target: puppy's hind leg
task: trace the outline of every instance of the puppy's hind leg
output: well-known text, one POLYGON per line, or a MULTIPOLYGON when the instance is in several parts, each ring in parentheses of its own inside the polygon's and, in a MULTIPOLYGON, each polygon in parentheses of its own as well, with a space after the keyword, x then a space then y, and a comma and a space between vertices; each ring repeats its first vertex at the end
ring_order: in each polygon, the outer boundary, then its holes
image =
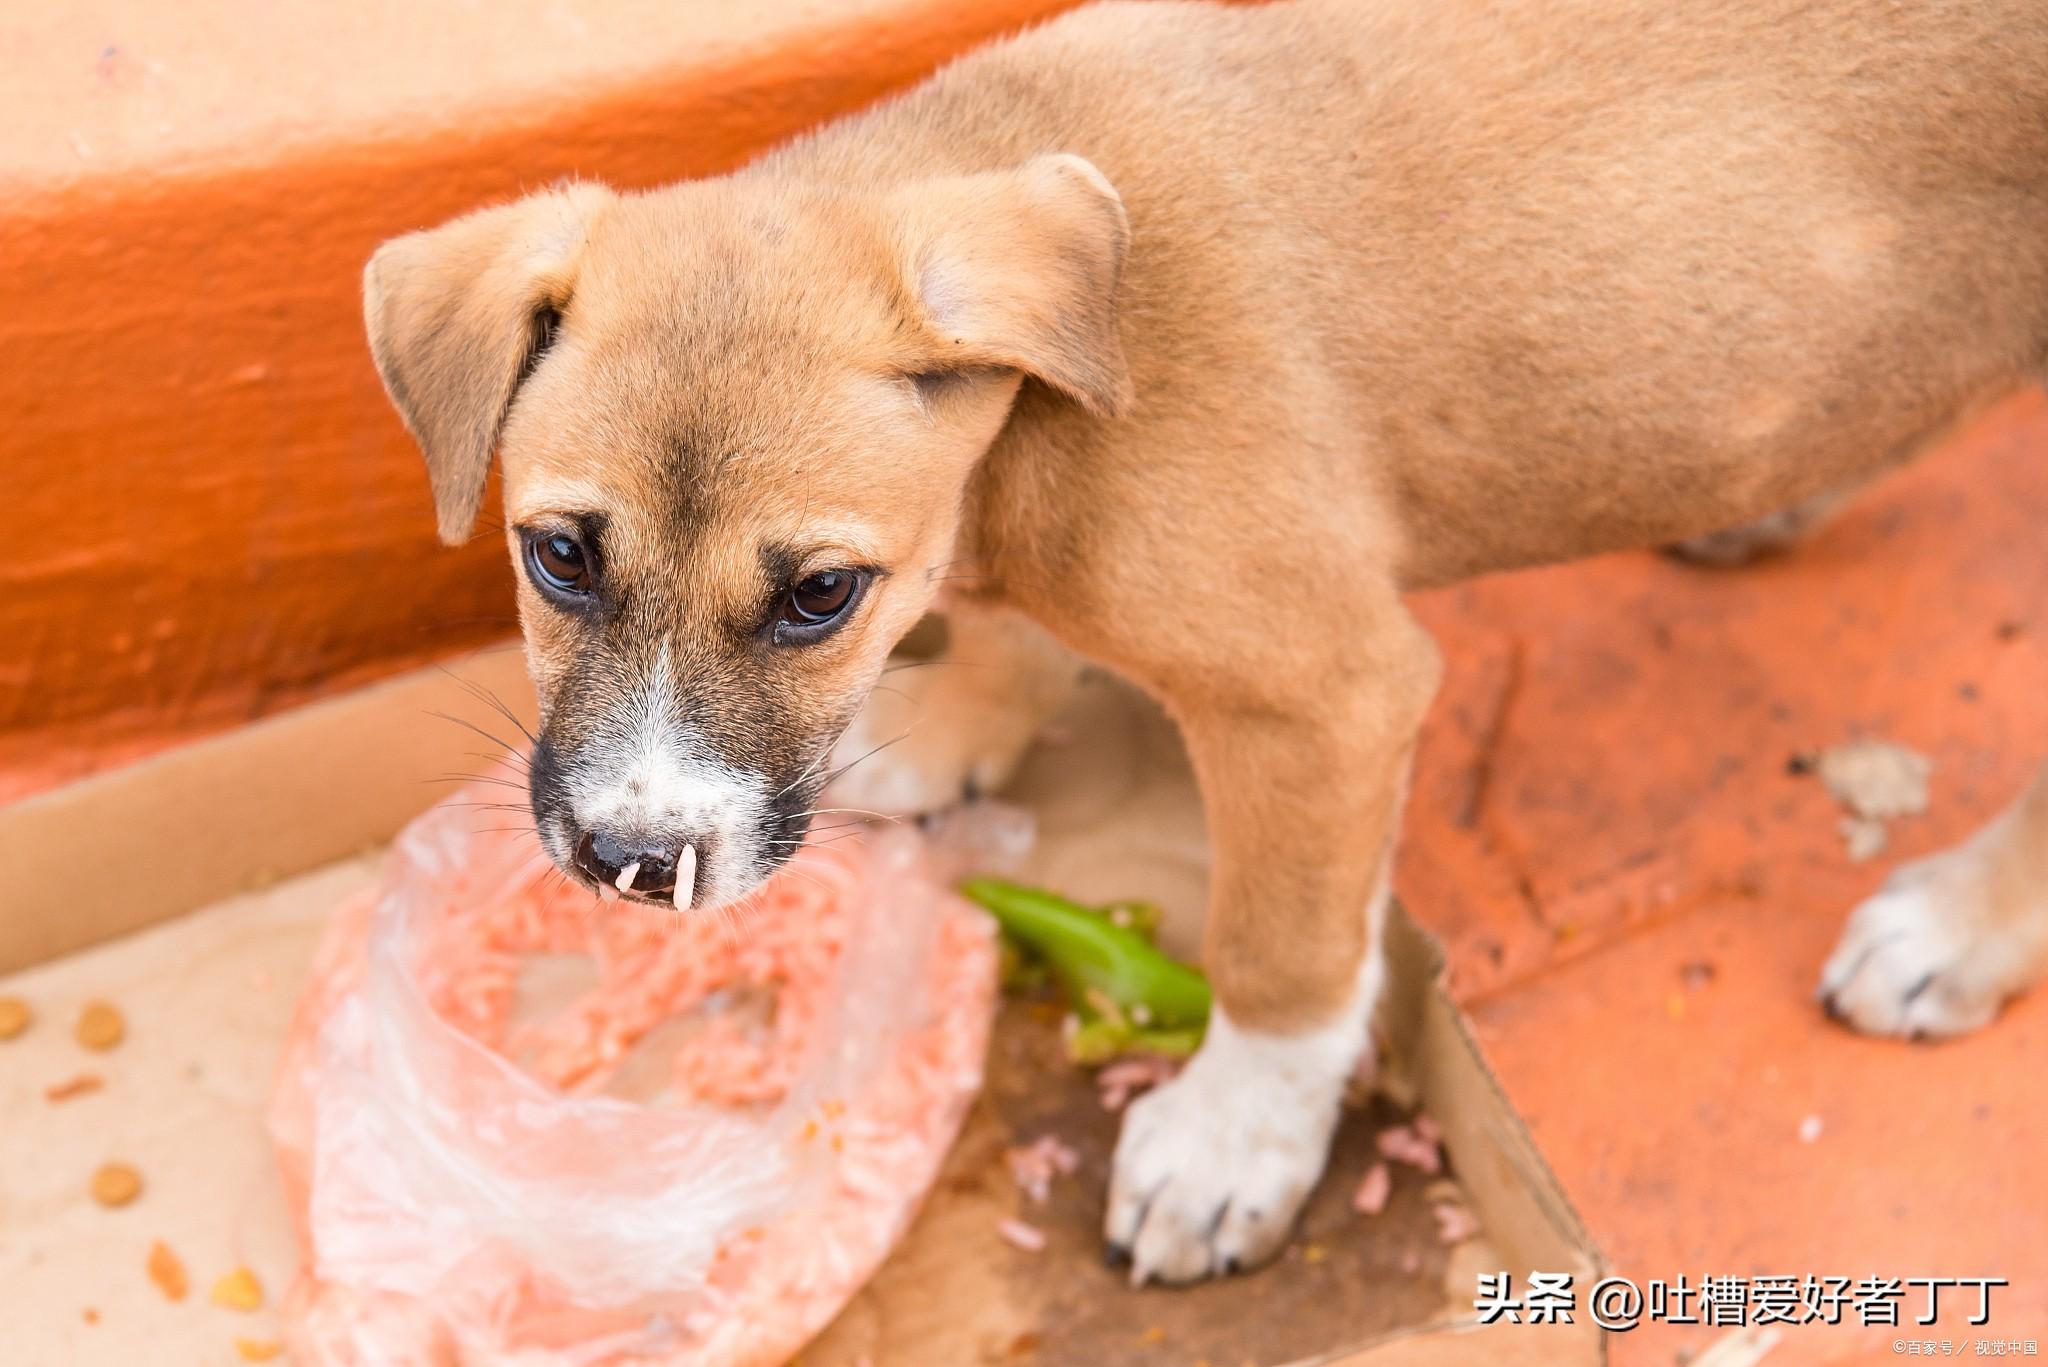
POLYGON ((1822 975, 1818 996, 1830 1014, 1864 1032, 1916 1038, 1964 1033, 1990 1023, 2004 1001, 2038 982, 2048 970, 2048 765, 2015 804, 1961 845, 1900 867, 1879 892, 1855 909, 1822 975))
POLYGON ((935 811, 975 795, 997 791, 1005 784, 1041 726, 1070 695, 1085 666, 1083 661, 1030 620, 1008 610, 970 608, 947 614, 945 647, 933 657, 899 659, 888 669, 856 719, 835 747, 831 762, 839 774, 825 790, 823 801, 835 806, 894 817, 935 811))

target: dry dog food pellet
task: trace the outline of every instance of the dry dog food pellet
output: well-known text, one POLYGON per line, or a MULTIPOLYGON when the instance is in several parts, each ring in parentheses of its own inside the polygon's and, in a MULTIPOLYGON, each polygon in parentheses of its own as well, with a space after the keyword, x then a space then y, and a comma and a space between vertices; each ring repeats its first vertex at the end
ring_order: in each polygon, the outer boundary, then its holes
POLYGON ((142 1189, 142 1182, 139 1174, 133 1167, 123 1163, 106 1163, 96 1171, 91 1181, 91 1194, 98 1203, 111 1208, 127 1205, 139 1195, 142 1189))
POLYGON ((235 1310, 252 1311, 261 1307, 264 1298, 261 1283, 247 1267, 239 1267, 218 1280, 211 1289, 210 1298, 214 1304, 235 1310))
POLYGON ((238 1337, 235 1341, 236 1350, 241 1359, 247 1362, 265 1362, 276 1358, 283 1352, 283 1343, 273 1340, 255 1340, 238 1337))
POLYGON ((173 1301, 183 1301, 190 1287, 185 1267, 176 1254, 161 1240, 152 1245, 147 1264, 147 1271, 151 1280, 167 1298, 173 1301))
POLYGON ((75 1036, 79 1043, 89 1049, 100 1051, 111 1049, 121 1042, 125 1034, 125 1021, 117 1008, 103 1001, 88 1002, 81 1012, 75 1028, 75 1036))
POLYGON ((12 1039, 22 1034, 33 1021, 33 1013, 27 1002, 17 996, 0 997, 0 1040, 12 1039))

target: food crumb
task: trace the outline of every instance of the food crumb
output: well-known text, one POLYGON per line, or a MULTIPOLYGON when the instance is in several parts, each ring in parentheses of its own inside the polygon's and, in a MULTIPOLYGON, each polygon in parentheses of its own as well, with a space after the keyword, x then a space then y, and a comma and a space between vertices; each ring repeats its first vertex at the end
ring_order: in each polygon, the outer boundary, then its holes
POLYGON ((264 1298, 262 1286, 252 1271, 245 1267, 238 1267, 216 1281, 210 1292, 210 1299, 214 1304, 227 1308, 244 1311, 252 1311, 261 1307, 264 1298))
POLYGON ((91 1178, 90 1191, 93 1199, 103 1206, 111 1208, 128 1205, 142 1192, 142 1181, 136 1169, 125 1163, 111 1162, 101 1166, 91 1178))
POLYGON ((1829 793, 1855 816, 1878 821, 1924 812, 1928 804, 1928 783, 1933 761, 1907 747, 1876 739, 1861 739, 1821 751, 1814 768, 1829 793))
POLYGON ((1044 1250, 1047 1240, 1044 1231, 1027 1222, 1013 1218, 1007 1217, 998 1222, 998 1232, 1005 1241, 1024 1251, 1035 1253, 1044 1250))
POLYGON ((100 1321, 100 1313, 95 1307, 84 1307, 81 1312, 83 1322, 90 1325, 97 1325, 100 1321))
POLYGON ((237 1354, 245 1362, 263 1362, 272 1360, 280 1356, 284 1346, 281 1342, 273 1340, 256 1340, 244 1338, 236 1338, 235 1345, 237 1354))
POLYGON ((13 1039, 25 1032, 33 1020, 33 1012, 26 1001, 16 996, 0 997, 0 1040, 13 1039))
POLYGON ((1433 1207, 1440 1242, 1447 1245, 1460 1243, 1477 1235, 1481 1227, 1475 1215, 1463 1205, 1445 1203, 1433 1207))
POLYGON ((1133 1095, 1170 1080, 1179 1072, 1180 1062, 1150 1053, 1119 1057, 1099 1070, 1096 1079, 1100 1102, 1107 1111, 1119 1111, 1133 1095))
POLYGON ((1385 1208, 1391 1192, 1391 1173, 1386 1163, 1382 1161, 1374 1164, 1366 1173, 1353 1195, 1352 1204, 1354 1211, 1363 1216, 1379 1215, 1385 1208))
POLYGON ((1852 863, 1865 863, 1884 851, 1888 843, 1888 829, 1881 820, 1844 815, 1838 823, 1838 830, 1843 838, 1847 854, 1852 863))
POLYGON ((152 1246, 147 1263, 147 1271, 151 1280, 167 1298, 173 1301, 183 1301, 189 1289, 188 1276, 183 1263, 169 1246, 161 1241, 156 1241, 152 1246))
POLYGON ((82 1008, 74 1030, 76 1040, 86 1048, 97 1051, 109 1050, 121 1043, 125 1035, 125 1021, 119 1010, 111 1004, 103 1001, 91 1001, 82 1008))
POLYGON ((1319 1243, 1310 1242, 1303 1247, 1303 1256, 1304 1262, 1310 1265, 1316 1265, 1325 1261, 1329 1255, 1327 1247, 1319 1243))
POLYGON ((1376 1141, 1378 1152, 1385 1158, 1408 1164, 1432 1175, 1442 1171, 1442 1156, 1439 1144, 1440 1137, 1433 1123, 1419 1116, 1414 1123, 1394 1126, 1379 1132, 1376 1141))
POLYGON ((1080 1160, 1078 1152, 1053 1134, 1046 1134, 1029 1144, 1007 1149, 1005 1157, 1012 1180, 1035 1204, 1045 1204, 1049 1199, 1051 1182, 1056 1177, 1070 1176, 1078 1170, 1080 1160))
POLYGON ((1812 1144, 1818 1140, 1823 1130, 1823 1121, 1818 1114, 1809 1114, 1801 1120, 1798 1130, 1799 1141, 1806 1144, 1812 1144))
POLYGON ((45 1092, 46 1101, 58 1103, 99 1090, 105 1084, 98 1074, 83 1073, 65 1081, 47 1086, 45 1092))
POLYGON ((1159 1325, 1151 1325, 1140 1334, 1139 1338, 1142 1343, 1155 1345, 1165 1342, 1167 1335, 1166 1329, 1159 1325))

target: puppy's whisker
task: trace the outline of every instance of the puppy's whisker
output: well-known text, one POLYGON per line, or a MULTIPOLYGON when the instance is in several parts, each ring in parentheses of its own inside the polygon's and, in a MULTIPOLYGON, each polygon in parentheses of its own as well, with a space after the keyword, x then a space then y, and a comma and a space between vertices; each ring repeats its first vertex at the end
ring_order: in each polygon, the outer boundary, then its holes
POLYGON ((523 781, 509 779, 494 775, 467 773, 454 773, 422 781, 426 782, 450 782, 477 783, 511 788, 522 792, 527 790, 527 784, 523 781))
POLYGON ((818 767, 828 759, 831 753, 832 746, 828 744, 822 748, 799 775, 775 794, 774 798, 778 799, 799 785, 817 771, 818 767))
POLYGON ((896 736, 873 747, 848 763, 833 770, 822 780, 819 786, 821 790, 857 766, 884 750, 908 738, 915 728, 915 721, 912 725, 896 736))
POLYGON ((529 742, 537 744, 538 738, 506 703, 493 691, 475 681, 454 674, 452 670, 442 667, 440 671, 453 680, 474 698, 490 707, 514 726, 529 742))
POLYGON ((823 807, 793 814, 797 817, 810 817, 822 815, 852 815, 867 820, 875 820, 894 824, 900 822, 902 818, 866 809, 823 807))
POLYGON ((494 745, 499 746, 508 755, 514 753, 517 748, 499 736, 468 720, 440 711, 428 709, 425 714, 440 719, 468 730, 494 745))

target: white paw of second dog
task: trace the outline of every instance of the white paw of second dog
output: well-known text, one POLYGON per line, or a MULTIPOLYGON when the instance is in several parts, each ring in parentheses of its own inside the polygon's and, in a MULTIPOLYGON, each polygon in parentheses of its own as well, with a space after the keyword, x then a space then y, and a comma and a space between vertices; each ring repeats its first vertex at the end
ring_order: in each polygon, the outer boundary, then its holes
POLYGON ((1212 1018, 1204 1045, 1180 1076, 1130 1104, 1114 1157, 1105 1232, 1112 1257, 1130 1260, 1133 1282, 1186 1283, 1255 1266, 1278 1254, 1288 1237, 1297 1213, 1322 1173, 1341 1103, 1344 1081, 1362 1041, 1363 1021, 1298 1036, 1263 1035, 1236 1029, 1218 1010, 1212 1018))
MULTIPOLYGON (((2009 887, 1996 874, 1996 827, 1965 845, 1902 867, 1879 892, 1855 908, 1822 975, 1818 997, 1829 1014, 1867 1033, 1914 1038, 1948 1037, 1988 1025, 2006 999, 2027 987, 2038 976, 2048 920, 2041 906, 2015 906, 2002 899, 2022 890, 2009 887)), ((2030 889, 2033 899, 2048 897, 2048 891, 2030 889)))

